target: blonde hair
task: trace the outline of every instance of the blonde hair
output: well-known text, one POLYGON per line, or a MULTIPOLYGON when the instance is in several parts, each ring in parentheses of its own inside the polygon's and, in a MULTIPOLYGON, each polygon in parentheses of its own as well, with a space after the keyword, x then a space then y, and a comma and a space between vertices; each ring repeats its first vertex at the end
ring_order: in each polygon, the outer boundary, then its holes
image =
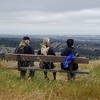
POLYGON ((43 45, 48 46, 49 46, 50 42, 50 39, 48 38, 44 38, 43 41, 43 45))

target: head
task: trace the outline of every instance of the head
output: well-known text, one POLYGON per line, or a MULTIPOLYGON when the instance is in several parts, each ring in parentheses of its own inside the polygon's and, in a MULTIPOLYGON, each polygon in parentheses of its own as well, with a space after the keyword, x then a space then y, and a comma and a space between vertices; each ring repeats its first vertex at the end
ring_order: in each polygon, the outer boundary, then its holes
POLYGON ((48 38, 44 38, 43 41, 43 45, 48 46, 50 45, 50 39, 48 38))
POLYGON ((73 47, 74 45, 74 40, 72 39, 68 39, 66 42, 68 47, 73 47))
POLYGON ((30 42, 30 38, 26 36, 24 37, 23 38, 23 42, 27 44, 31 43, 30 42))

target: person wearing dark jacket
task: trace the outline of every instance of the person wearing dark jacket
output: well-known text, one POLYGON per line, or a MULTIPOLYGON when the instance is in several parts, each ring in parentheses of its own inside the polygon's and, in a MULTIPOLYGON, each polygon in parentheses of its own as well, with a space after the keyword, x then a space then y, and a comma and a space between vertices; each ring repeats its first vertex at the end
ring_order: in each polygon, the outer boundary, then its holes
MULTIPOLYGON (((69 39, 65 42, 67 43, 67 47, 62 51, 61 55, 64 56, 68 56, 72 54, 73 55, 77 56, 78 54, 75 48, 74 47, 74 40, 73 39, 69 39)), ((77 70, 78 68, 78 64, 76 63, 72 63, 72 70, 77 70)), ((74 79, 75 77, 75 73, 69 73, 68 75, 68 79, 74 79)), ((65 70, 70 70, 69 66, 66 68, 65 69, 63 63, 61 63, 61 68, 65 70)))
MULTIPOLYGON (((20 54, 34 54, 34 51, 30 44, 30 38, 26 36, 26 37, 23 38, 19 45, 15 50, 15 53, 20 54)), ((29 67, 33 66, 33 63, 29 61, 21 61, 17 63, 20 64, 21 67, 26 67, 31 66, 29 67)), ((25 77, 27 70, 23 70, 19 68, 20 74, 21 77, 24 78, 25 78, 25 77)), ((34 71, 32 70, 30 70, 29 75, 29 76, 31 79, 34 75, 34 71)))
MULTIPOLYGON (((53 49, 53 48, 50 47, 50 40, 47 38, 46 37, 43 41, 43 42, 41 46, 41 50, 38 51, 38 54, 41 55, 46 55, 44 56, 49 55, 55 55, 55 53, 53 49)), ((52 69, 56 67, 54 65, 53 62, 40 62, 40 68, 45 69, 52 69)), ((48 80, 49 80, 48 76, 46 71, 44 71, 44 78, 48 80)), ((56 72, 53 72, 53 75, 55 81, 56 79, 56 72)))

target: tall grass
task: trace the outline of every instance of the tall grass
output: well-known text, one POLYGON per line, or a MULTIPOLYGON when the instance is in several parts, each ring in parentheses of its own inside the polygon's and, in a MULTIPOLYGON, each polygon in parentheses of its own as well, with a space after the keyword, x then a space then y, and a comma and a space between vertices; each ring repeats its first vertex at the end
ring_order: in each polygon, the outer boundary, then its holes
POLYGON ((0 64, 0 100, 100 100, 100 61, 91 61, 90 64, 86 65, 80 65, 80 68, 90 69, 91 71, 92 72, 88 75, 77 75, 77 77, 75 81, 67 81, 66 74, 61 73, 57 73, 57 79, 56 81, 52 80, 52 75, 53 74, 49 73, 49 76, 51 80, 44 80, 42 72, 37 72, 35 73, 35 77, 31 80, 25 80, 20 78, 19 76, 19 72, 17 71, 7 70, 6 67, 12 65, 12 66, 16 65, 16 62, 9 62, 1 61, 0 64))

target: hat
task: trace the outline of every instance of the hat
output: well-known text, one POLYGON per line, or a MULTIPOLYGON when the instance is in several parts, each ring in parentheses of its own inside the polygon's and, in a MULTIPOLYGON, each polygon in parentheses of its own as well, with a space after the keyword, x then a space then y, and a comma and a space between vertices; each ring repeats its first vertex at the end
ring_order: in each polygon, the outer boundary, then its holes
POLYGON ((26 36, 22 38, 24 39, 22 40, 30 40, 30 38, 26 36))

